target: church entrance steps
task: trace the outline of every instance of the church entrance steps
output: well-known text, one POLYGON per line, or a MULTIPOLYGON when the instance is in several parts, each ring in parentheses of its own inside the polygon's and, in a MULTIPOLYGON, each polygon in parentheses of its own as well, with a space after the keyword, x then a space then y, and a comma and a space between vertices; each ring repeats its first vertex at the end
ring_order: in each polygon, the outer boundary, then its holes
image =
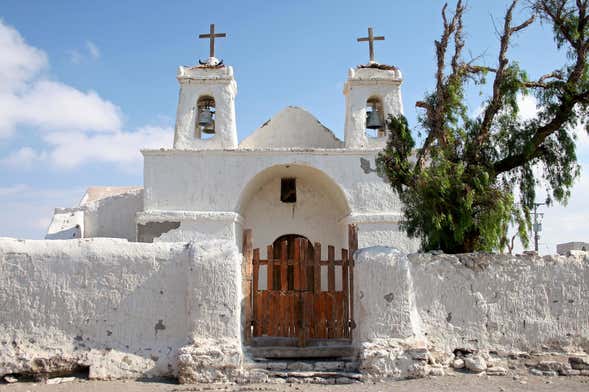
POLYGON ((286 360, 275 360, 257 359, 247 365, 249 369, 263 372, 270 378, 276 381, 283 380, 288 383, 306 383, 329 384, 349 384, 363 381, 362 376, 358 371, 358 363, 350 359, 340 359, 336 360, 326 358, 317 360, 300 359, 286 360))
POLYGON ((281 346, 251 346, 247 348, 248 353, 254 358, 275 359, 313 359, 317 360, 322 358, 327 359, 354 358, 354 348, 350 345, 326 345, 324 346, 309 346, 303 347, 281 346))

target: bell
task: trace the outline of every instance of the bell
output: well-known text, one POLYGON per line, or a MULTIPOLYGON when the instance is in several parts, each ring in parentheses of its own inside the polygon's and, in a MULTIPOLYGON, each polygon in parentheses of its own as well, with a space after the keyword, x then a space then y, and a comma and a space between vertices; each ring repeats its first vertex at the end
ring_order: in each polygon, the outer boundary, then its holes
POLYGON ((211 121, 203 127, 202 132, 206 134, 215 134, 215 124, 214 120, 211 119, 211 121))
POLYGON ((380 129, 384 127, 384 124, 381 118, 380 114, 377 109, 373 108, 373 110, 367 114, 366 128, 371 129, 380 129))
POLYGON ((198 124, 205 127, 211 123, 212 123, 213 119, 212 118, 212 113, 209 108, 201 108, 203 109, 199 109, 198 120, 198 124))

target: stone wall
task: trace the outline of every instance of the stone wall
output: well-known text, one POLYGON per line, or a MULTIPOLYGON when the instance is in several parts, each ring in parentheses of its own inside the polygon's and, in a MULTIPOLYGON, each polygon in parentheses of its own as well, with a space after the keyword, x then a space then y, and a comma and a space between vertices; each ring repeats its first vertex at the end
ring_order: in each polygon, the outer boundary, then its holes
POLYGON ((423 375, 429 371, 448 367, 460 354, 488 360, 493 356, 497 361, 517 357, 552 353, 585 356, 589 351, 589 258, 586 252, 571 257, 557 256, 517 256, 481 254, 447 255, 417 254, 407 255, 390 248, 377 247, 362 249, 356 254, 355 281, 355 317, 358 326, 354 332, 354 342, 358 348, 363 371, 376 377, 409 377, 423 375))
MULTIPOLYGON (((49 375, 87 369, 91 378, 130 378, 148 376, 170 376, 186 383, 196 382, 266 380, 268 376, 263 369, 252 370, 251 361, 244 355, 241 340, 241 256, 233 242, 220 240, 195 243, 130 243, 123 239, 84 239, 44 241, 0 239, 0 376, 11 374, 49 375)), ((401 378, 443 374, 451 369, 464 367, 489 374, 507 374, 510 369, 525 365, 538 374, 589 374, 589 259, 586 253, 577 252, 572 256, 510 256, 479 254, 458 255, 404 254, 392 248, 374 247, 359 250, 355 255, 354 290, 354 315, 356 323, 353 339, 360 371, 366 379, 401 378)))
POLYGON ((0 239, 0 376, 7 374, 56 374, 86 367, 91 378, 133 378, 143 376, 178 376, 178 355, 182 347, 192 347, 195 340, 200 339, 200 347, 212 340, 224 340, 226 344, 239 347, 239 294, 238 273, 241 258, 233 244, 219 241, 202 245, 179 243, 140 244, 114 239, 92 239, 43 241, 0 239))

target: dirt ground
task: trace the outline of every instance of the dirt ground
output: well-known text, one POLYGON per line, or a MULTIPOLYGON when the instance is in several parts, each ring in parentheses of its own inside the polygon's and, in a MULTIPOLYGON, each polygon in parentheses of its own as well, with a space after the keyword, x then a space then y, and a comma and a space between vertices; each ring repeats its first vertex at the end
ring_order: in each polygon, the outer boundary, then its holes
POLYGON ((41 383, 25 382, 0 385, 0 391, 5 392, 123 392, 208 392, 223 391, 246 392, 254 391, 279 392, 292 392, 296 391, 313 392, 325 392, 334 391, 349 392, 353 391, 372 392, 398 391, 409 392, 449 391, 456 392, 521 392, 525 391, 550 392, 562 391, 589 392, 589 377, 558 377, 548 378, 531 376, 514 379, 510 377, 495 377, 467 375, 462 376, 431 378, 371 384, 333 385, 293 384, 230 385, 209 384, 189 385, 178 385, 165 380, 137 381, 90 381, 78 379, 61 384, 49 385, 41 383))

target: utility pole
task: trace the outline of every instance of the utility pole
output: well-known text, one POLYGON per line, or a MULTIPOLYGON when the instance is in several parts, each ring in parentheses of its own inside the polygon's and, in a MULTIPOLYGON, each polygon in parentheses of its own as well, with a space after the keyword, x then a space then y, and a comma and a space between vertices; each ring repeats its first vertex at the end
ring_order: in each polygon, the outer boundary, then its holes
POLYGON ((537 254, 539 251, 539 243, 540 233, 542 230, 542 222, 544 214, 545 213, 538 213, 537 211, 539 206, 545 205, 545 203, 534 203, 534 213, 533 211, 534 219, 533 225, 534 239, 534 249, 537 254))

